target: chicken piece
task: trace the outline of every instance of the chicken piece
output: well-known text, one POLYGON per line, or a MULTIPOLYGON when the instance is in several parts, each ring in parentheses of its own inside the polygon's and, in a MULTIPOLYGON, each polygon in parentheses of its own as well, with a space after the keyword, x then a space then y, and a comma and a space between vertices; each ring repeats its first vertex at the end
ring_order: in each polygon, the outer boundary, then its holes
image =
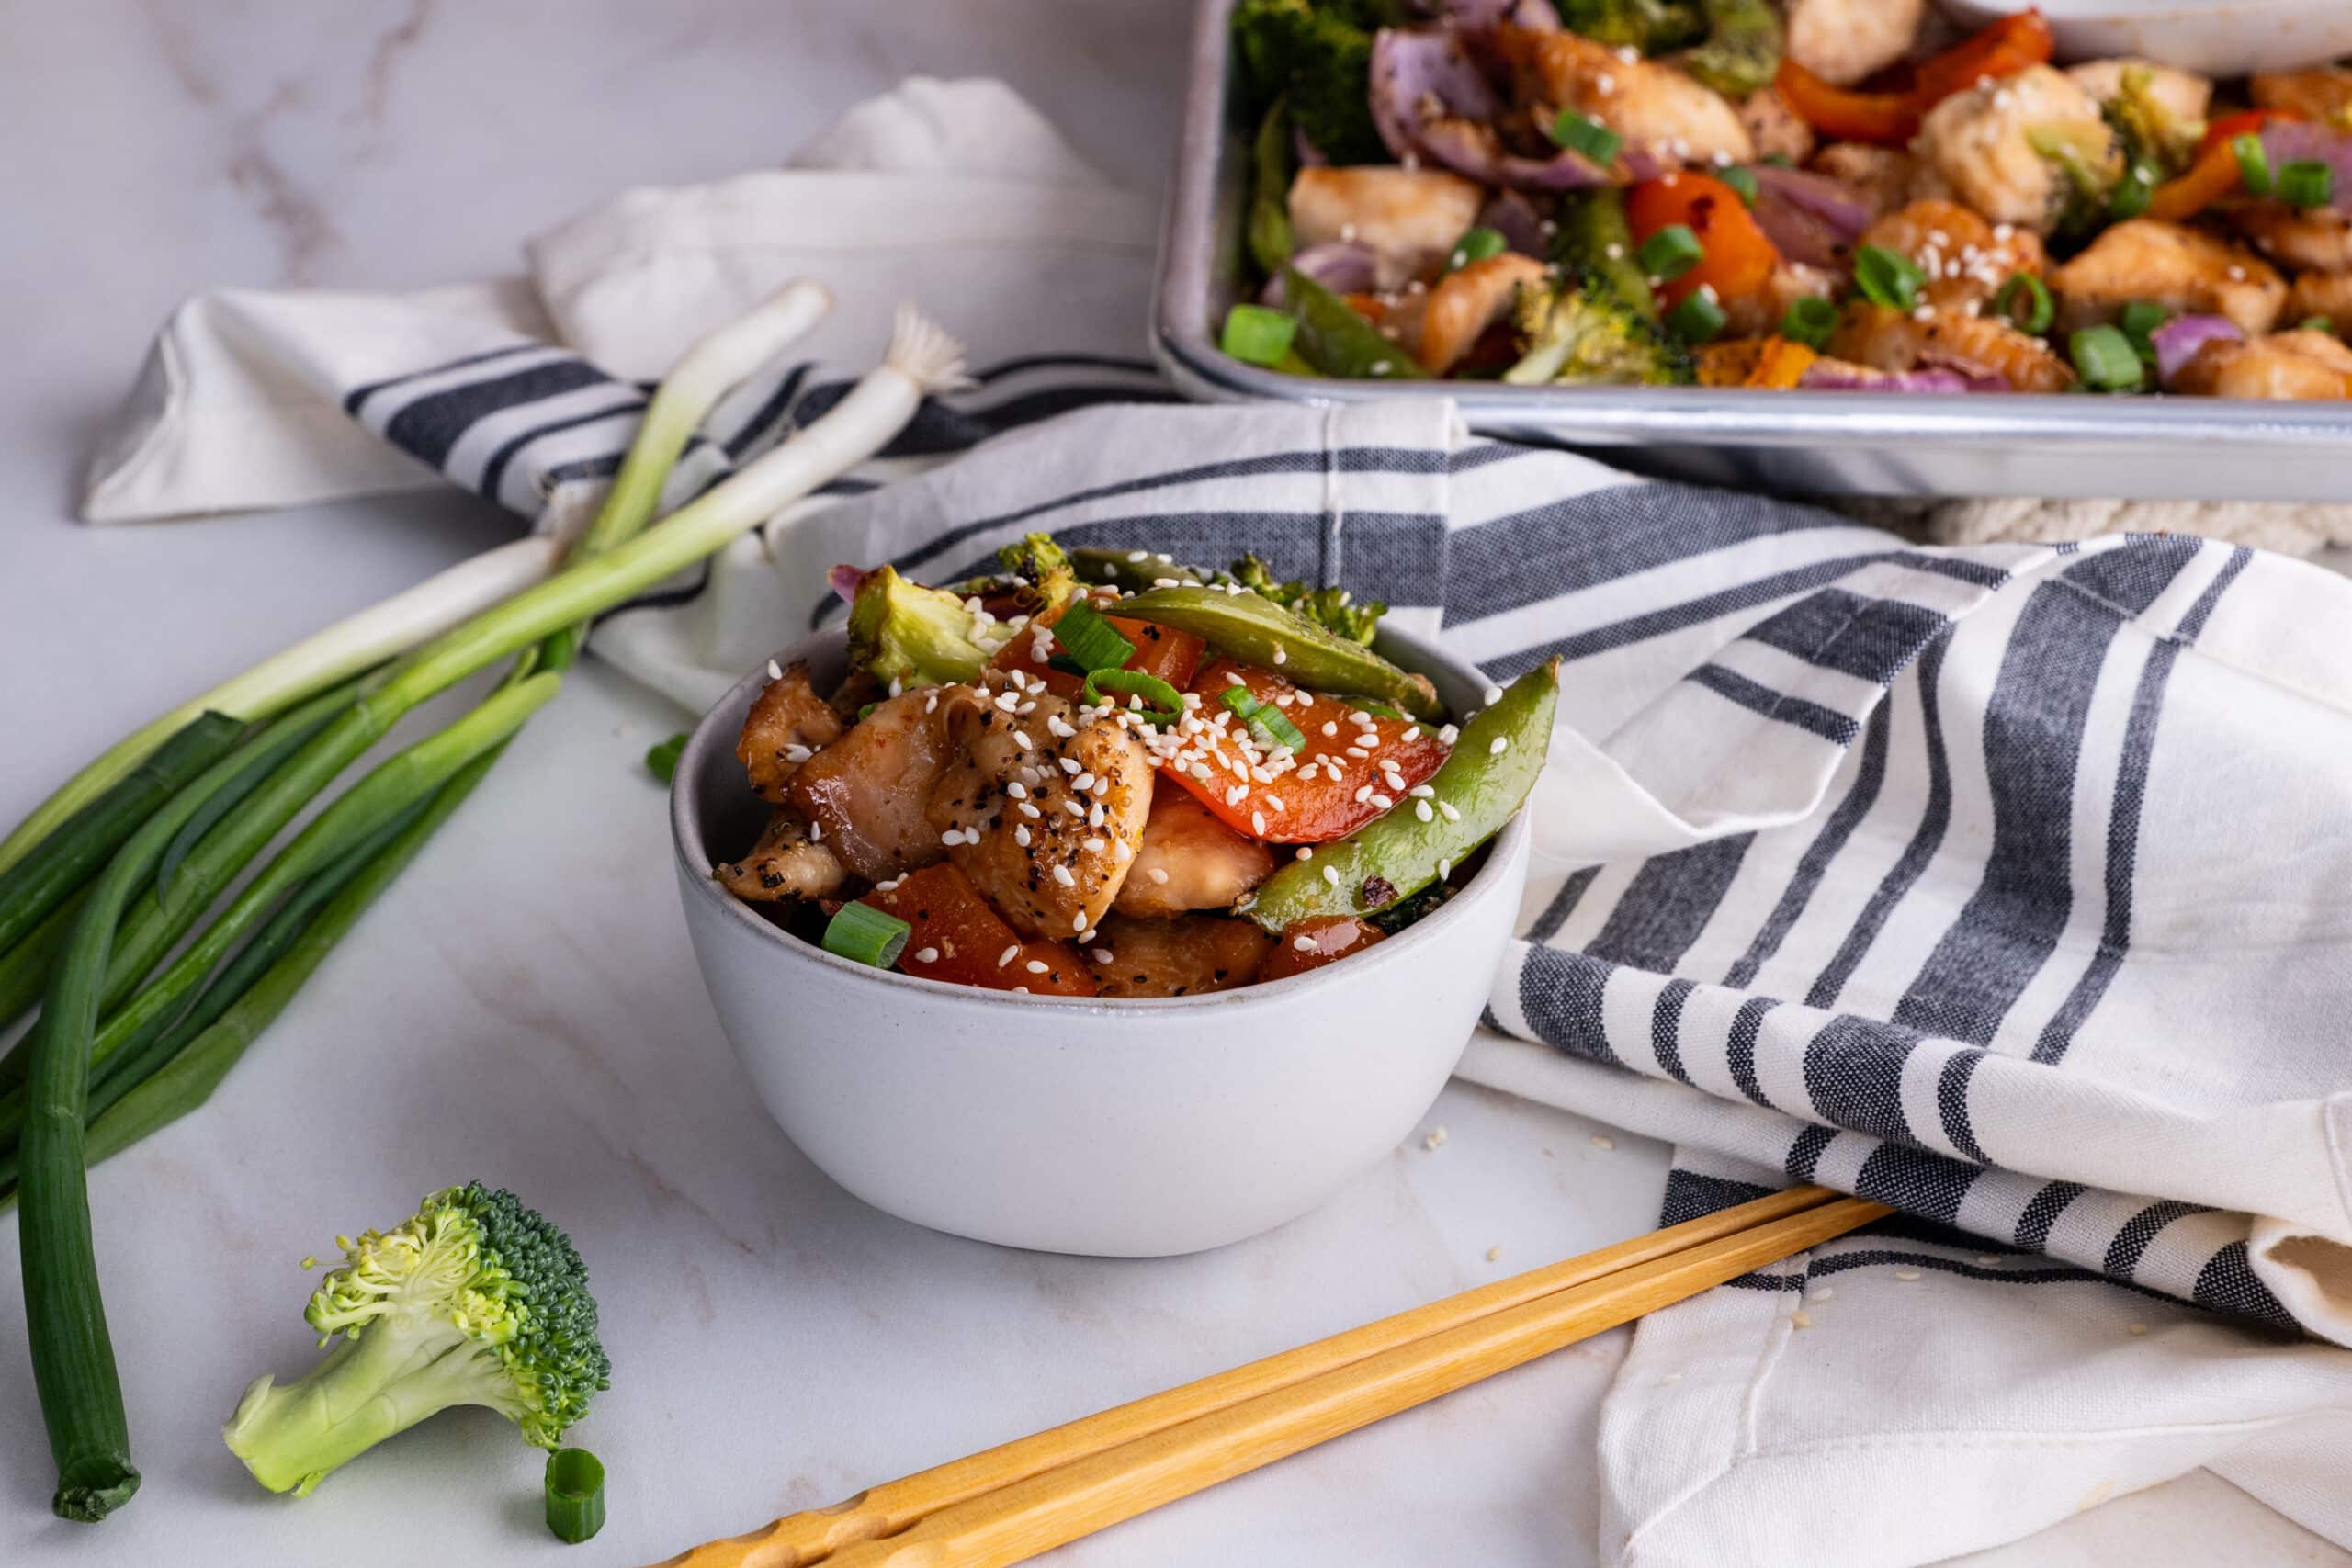
POLYGON ((1841 279, 1835 274, 1802 264, 1784 262, 1776 265, 1764 288, 1752 293, 1719 301, 1726 318, 1725 333, 1735 337, 1760 337, 1777 332, 1790 307, 1802 298, 1833 298, 1841 279))
POLYGON ((1845 182, 1870 209, 1874 219, 1895 209, 1912 198, 1920 166, 1905 151, 1856 142, 1835 142, 1818 151, 1809 165, 1814 172, 1845 182))
POLYGON ((1434 376, 1443 374, 1467 355, 1479 339, 1493 325, 1509 315, 1521 286, 1539 286, 1546 277, 1546 267, 1532 257, 1506 252, 1468 264, 1443 277, 1429 289, 1418 327, 1416 356, 1422 368, 1434 376))
POLYGON ((2292 282, 2283 320, 2301 321, 2315 317, 2325 317, 2342 332, 2352 332, 2352 274, 2331 274, 2309 272, 2298 276, 2292 282))
POLYGON ((1033 682, 1018 692, 993 674, 988 690, 998 699, 967 701, 945 714, 945 728, 956 760, 917 801, 926 799, 933 839, 956 834, 946 852, 1001 915, 1023 935, 1064 939, 1093 929, 1108 910, 1126 878, 1150 812, 1155 779, 1148 750, 1129 728, 1110 717, 1080 722, 1078 707, 1033 682), (1016 698, 1017 713, 1001 705, 1005 697, 1016 698))
POLYGON ((1736 109, 1758 160, 1780 156, 1795 164, 1803 164, 1814 152, 1817 140, 1810 124, 1798 115, 1775 86, 1768 85, 1750 95, 1736 109))
POLYGON ((1517 71, 1521 103, 1538 103, 1538 123, 1550 124, 1560 109, 1574 109, 1620 134, 1629 150, 1668 164, 1749 163, 1757 156, 1754 144, 1736 110, 1725 98, 1672 65, 1637 59, 1628 62, 1618 51, 1570 32, 1538 33, 1506 28, 1500 35, 1504 51, 1517 71))
POLYGON ((2287 299, 2287 286, 2277 271, 2248 251, 2195 229, 2143 217, 2112 226, 2088 247, 2051 274, 2048 281, 2058 298, 2057 329, 2064 333, 2110 320, 2131 300, 2150 300, 2177 313, 2221 314, 2251 336, 2267 332, 2278 321, 2287 299))
POLYGON ((1100 994, 1104 997, 1179 997, 1229 989, 1254 982, 1272 940, 1251 920, 1195 914, 1163 919, 1136 919, 1115 914, 1106 918, 1095 939, 1087 944, 1088 964, 1100 994))
POLYGON ((1913 202, 1876 220, 1860 237, 1859 244, 1878 246, 1908 257, 1928 276, 1921 294, 1928 304, 1949 310, 1963 310, 1972 301, 1990 301, 2011 276, 2022 271, 2039 276, 2048 268, 2047 252, 2038 235, 2012 225, 1992 225, 1969 209, 1951 201, 1930 198, 1913 202))
POLYGON ((2233 226, 2267 254, 2292 269, 2335 274, 2352 272, 2352 218, 2332 209, 2293 209, 2274 202, 2254 202, 2237 208, 2229 214, 2233 226))
POLYGON ((1848 87, 1903 59, 1909 51, 1926 17, 1928 0, 1790 0, 1787 9, 1786 47, 1788 57, 1827 83, 1848 87))
POLYGON ((788 802, 809 818, 820 841, 829 846, 849 870, 865 881, 878 882, 940 860, 946 851, 925 814, 932 789, 948 767, 953 752, 944 732, 943 718, 953 708, 978 705, 978 694, 966 686, 912 692, 884 701, 830 746, 801 764, 787 788, 788 802))
POLYGON ((2143 70, 2148 73, 2147 97, 2174 120, 2188 123, 2206 120, 2213 91, 2213 83, 2204 76, 2143 59, 2121 57, 2079 62, 2064 73, 2102 107, 2120 96, 2125 70, 2143 70))
POLYGON ((2292 330, 2249 342, 2218 341, 2208 343, 2175 378, 2170 389, 2199 396, 2279 400, 2330 400, 2352 399, 2352 349, 2328 333, 2292 330))
POLYGON ((1354 241, 1373 251, 1377 286, 1390 289, 1441 267, 1464 231, 1475 224, 1486 197, 1480 186, 1457 175, 1436 169, 1309 166, 1300 169, 1288 194, 1289 213, 1296 241, 1302 246, 1336 241, 1354 241))
POLYGON ((2042 342, 1995 318, 1923 307, 1914 311, 1894 310, 1857 299, 1849 303, 1826 352, 1831 357, 1887 372, 1941 367, 1974 377, 2000 376, 2018 392, 2062 391, 2075 382, 2075 371, 2042 342))
POLYGON ((1195 910, 1229 908, 1272 874, 1274 854, 1266 844, 1241 835, 1227 826, 1182 786, 1164 782, 1157 786, 1135 863, 1113 906, 1118 914, 1148 919, 1195 910))
POLYGON ((2352 69, 2337 66, 2324 66, 2299 71, 2255 73, 2248 81, 2248 89, 2256 107, 2289 111, 2304 118, 2341 128, 2352 127, 2352 69))
POLYGON ((832 709, 813 689, 805 661, 796 661, 765 687, 752 706, 739 739, 737 752, 745 768, 754 793, 771 803, 782 803, 793 774, 815 752, 839 738, 844 726, 832 709))
POLYGON ((2011 76, 1951 96, 1928 112, 1912 149, 1924 164, 1951 186, 1960 200, 1994 222, 2007 222, 2047 235, 2062 215, 2070 186, 2058 165, 2037 152, 2032 141, 2037 132, 2080 139, 2085 148, 2107 148, 2106 163, 2120 161, 2097 104, 2079 85, 2049 65, 2036 65, 2011 76))
POLYGON ((845 879, 844 866, 824 843, 810 840, 811 824, 797 809, 782 806, 771 814, 769 821, 752 850, 737 862, 715 866, 713 875, 731 893, 746 902, 772 902, 822 897, 838 890, 845 879))

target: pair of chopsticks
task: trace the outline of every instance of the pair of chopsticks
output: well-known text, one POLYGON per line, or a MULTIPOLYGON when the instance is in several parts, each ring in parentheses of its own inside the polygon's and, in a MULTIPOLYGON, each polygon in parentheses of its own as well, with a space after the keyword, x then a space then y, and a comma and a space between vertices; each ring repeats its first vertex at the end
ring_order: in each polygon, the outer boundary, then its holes
POLYGON ((1013 1563, 1544 1355, 1842 1235, 1892 1212, 1883 1205, 1802 1186, 1482 1287, 866 1490, 833 1507, 791 1515, 749 1535, 707 1543, 669 1561, 671 1568, 990 1568, 1013 1563))

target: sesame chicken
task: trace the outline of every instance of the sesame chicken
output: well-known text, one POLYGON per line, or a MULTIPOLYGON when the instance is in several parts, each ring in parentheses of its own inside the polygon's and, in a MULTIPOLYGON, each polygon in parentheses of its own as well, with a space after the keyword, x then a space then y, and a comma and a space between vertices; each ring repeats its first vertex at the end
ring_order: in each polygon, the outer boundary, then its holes
POLYGON ((712 874, 732 894, 747 902, 775 902, 828 897, 837 891, 847 878, 844 866, 825 844, 809 840, 809 819, 791 807, 775 808, 756 844, 737 863, 718 864, 712 874))
POLYGON ((1542 286, 1546 276, 1544 265, 1529 256, 1506 252, 1468 264, 1445 276, 1427 293, 1419 325, 1417 357, 1423 369, 1439 376, 1464 358, 1488 329, 1510 314, 1520 288, 1542 286))
POLYGON ((2060 391, 2075 385, 2075 372, 2043 343, 1991 316, 1976 316, 1923 306, 1910 311, 1889 310, 1858 299, 1849 303, 1826 351, 1832 357, 1890 372, 1926 368, 1948 368, 1973 378, 2001 377, 2013 390, 2023 392, 2060 391))
POLYGON ((737 754, 744 765, 755 794, 773 804, 782 802, 792 776, 811 755, 841 736, 843 726, 835 712, 812 688, 806 661, 797 661, 770 681, 753 703, 739 738, 737 754))
POLYGON ((1832 85, 1849 86, 1899 61, 1908 53, 1927 14, 1927 0, 1789 0, 1786 22, 1787 57, 1832 85))
POLYGON ((1140 918, 1157 918, 1195 910, 1230 908, 1249 895, 1275 867, 1272 850, 1227 828, 1188 791, 1169 781, 1157 785, 1133 868, 1113 904, 1116 913, 1140 918))
POLYGON ((2287 301, 2288 287, 2277 271, 2250 252, 2196 229, 2150 219, 2134 219, 2108 229, 2090 246, 2052 273, 2048 280, 2058 299, 2058 330, 2067 332, 2110 320, 2131 300, 2150 300, 2177 313, 2221 314, 2249 335, 2267 332, 2278 321, 2287 301))
POLYGON ((2173 389, 2202 396, 2277 400, 2335 400, 2352 399, 2352 348, 2328 333, 2301 330, 2276 333, 2249 342, 2222 341, 2207 343, 2173 380, 2173 389))
POLYGON ((2107 145, 2111 159, 2113 140, 2097 105, 2082 86, 2054 68, 2038 64, 2007 77, 1950 96, 1927 114, 1912 150, 1924 164, 1950 186, 1956 197, 1995 223, 2006 222, 2047 235, 2060 219, 2067 192, 2066 176, 2034 147, 2038 135, 2079 136, 2086 145, 2107 145))
MULTIPOLYGON (((918 691, 881 701, 865 717, 797 769, 786 790, 787 799, 815 825, 822 840, 855 876, 876 881, 939 861, 945 851, 923 814, 932 784, 948 766, 950 750, 939 719, 945 706, 929 691, 918 691)), ((970 690, 946 687, 949 696, 970 690)))
POLYGON ((1542 33, 1507 28, 1501 35, 1505 52, 1518 72, 1521 102, 1541 104, 1537 118, 1545 123, 1561 109, 1574 109, 1623 136, 1628 150, 1670 164, 1747 163, 1757 157, 1754 142, 1730 102, 1669 62, 1624 58, 1618 51, 1567 31, 1542 33))
POLYGON ((2338 65, 2288 72, 2257 73, 2248 80, 2248 91, 2256 107, 2288 111, 2306 119, 2344 129, 2352 128, 2352 69, 2338 65))
POLYGON ((2352 332, 2352 274, 2303 273, 2295 278, 2290 288, 2287 306, 2281 319, 2300 322, 2317 317, 2327 318, 2339 333, 2352 332))
POLYGON ((1793 164, 1802 164, 1814 154, 1816 140, 1813 128, 1795 112, 1777 88, 1768 85, 1737 105, 1737 112, 1758 159, 1784 158, 1793 164))
POLYGON ((1343 240, 1360 243, 1373 252, 1378 286, 1390 289, 1442 265, 1464 231, 1474 224, 1486 197, 1480 186, 1457 175, 1436 169, 1309 166, 1299 170, 1288 195, 1289 214, 1297 243, 1302 246, 1343 240))
POLYGON ((1929 198, 1913 202, 1878 220, 1861 234, 1859 243, 1884 248, 1910 258, 1928 278, 1920 294, 1928 304, 1949 310, 1964 310, 1969 303, 1991 301, 2009 277, 2021 271, 2039 277, 2048 266, 2047 253, 2039 236, 2010 225, 2004 233, 1969 209, 1946 199, 1929 198))
POLYGON ((2352 217, 2328 207, 2296 210, 2273 202, 2256 202, 2239 206, 2229 214, 2232 225, 2273 260, 2298 270, 2335 274, 2352 272, 2352 217))
POLYGON ((2204 76, 2142 59, 2119 57, 2080 62, 2068 68, 2065 73, 2100 106, 2109 105, 2121 96, 2125 71, 2145 72, 2147 99, 2176 120, 2186 123, 2206 120, 2213 94, 2213 83, 2204 76))
POLYGON ((1136 919, 1115 914, 1105 919, 1095 942, 1089 945, 1089 969, 1102 997, 1173 997, 1204 994, 1248 985, 1255 981, 1273 940, 1252 921, 1194 913, 1164 919, 1136 919), (1091 951, 1098 946, 1106 958, 1091 951))

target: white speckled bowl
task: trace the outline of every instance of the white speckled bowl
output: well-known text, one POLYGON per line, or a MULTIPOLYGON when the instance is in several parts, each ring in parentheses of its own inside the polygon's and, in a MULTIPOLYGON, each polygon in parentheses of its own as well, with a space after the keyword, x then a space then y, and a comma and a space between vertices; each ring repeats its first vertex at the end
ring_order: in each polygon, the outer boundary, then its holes
MULTIPOLYGON (((2222 78, 2315 65, 2352 53, 2352 6, 2342 0, 2037 0, 2052 28, 2060 62, 2132 55, 2222 78)), ((2020 0, 1944 0, 1945 9, 1965 26, 1978 27, 2027 7, 2020 0)))
MULTIPOLYGON (((1414 1127, 1442 1089, 1480 1012, 1523 890, 1531 836, 1523 816, 1506 826, 1483 866, 1443 908, 1389 940, 1320 971, 1234 991, 1183 998, 1105 1000, 1018 996, 920 979, 849 962, 780 931, 710 881, 712 863, 747 849, 764 817, 732 748, 765 672, 749 675, 700 721, 678 763, 671 798, 676 866, 694 949, 720 1020, 772 1114, 795 1143, 835 1180, 877 1208, 936 1229, 1011 1246, 1091 1255, 1159 1257, 1212 1247, 1255 1235, 1305 1213, 1386 1156, 1414 1127)), ((1486 681, 1476 671, 1411 637, 1384 632, 1382 652, 1430 676, 1455 712, 1476 706, 1486 681)), ((777 656, 808 660, 820 687, 844 671, 843 637, 835 630, 777 656)))

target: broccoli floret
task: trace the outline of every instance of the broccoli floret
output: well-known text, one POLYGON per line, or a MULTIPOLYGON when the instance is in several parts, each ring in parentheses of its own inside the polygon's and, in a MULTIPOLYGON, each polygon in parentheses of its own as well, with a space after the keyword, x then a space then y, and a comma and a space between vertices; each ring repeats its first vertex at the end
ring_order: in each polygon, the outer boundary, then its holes
POLYGON ((1367 646, 1373 641, 1378 621, 1387 607, 1378 601, 1355 604, 1350 592, 1335 587, 1311 588, 1304 581, 1277 581, 1267 563, 1252 553, 1234 562, 1227 581, 1284 607, 1341 637, 1367 646))
POLYGON ((230 1447, 266 1489, 308 1495, 326 1474, 385 1438, 454 1404, 485 1405, 516 1421, 526 1441, 551 1450, 609 1382, 610 1362, 597 1337, 597 1313, 583 1264, 569 1238, 510 1193, 471 1183, 426 1197, 415 1215, 393 1231, 337 1239, 347 1258, 311 1294, 304 1317, 334 1348, 305 1376, 281 1386, 265 1373, 247 1388, 223 1434, 230 1447))
POLYGON ((1764 0, 1705 0, 1709 37, 1684 59, 1685 68, 1702 84, 1734 99, 1743 100, 1774 81, 1784 50, 1784 33, 1779 14, 1764 0))
POLYGON ((1566 0, 1556 6, 1564 27, 1570 31, 1615 47, 1633 47, 1647 54, 1660 53, 1699 43, 1708 33, 1708 20, 1698 0, 1566 0))
POLYGON ((1291 120, 1310 142, 1333 163, 1343 165, 1386 162, 1388 157, 1370 109, 1370 62, 1374 32, 1390 20, 1387 6, 1366 0, 1240 0, 1232 16, 1233 38, 1240 64, 1245 111, 1254 123, 1278 97, 1287 95, 1291 120))
POLYGON ((1024 581, 1028 586, 1023 592, 1023 607, 1047 608, 1060 605, 1077 592, 1080 583, 1069 554, 1046 533, 1030 533, 1020 544, 1002 547, 997 552, 998 559, 1009 572, 1024 581))
POLYGON ((896 682, 903 688, 973 682, 1011 635, 1007 627, 975 612, 952 592, 910 582, 887 564, 865 573, 855 592, 847 625, 849 654, 854 665, 886 683, 896 682))
POLYGON ((1689 352, 1626 302, 1596 274, 1588 271, 1559 289, 1521 288, 1515 309, 1515 325, 1524 347, 1521 357, 1502 378, 1511 384, 1684 385, 1694 379, 1689 352))
POLYGON ((2117 95, 2102 107, 2103 117, 2120 141, 2127 164, 2144 171, 2151 185, 2186 167, 2204 132, 2205 121, 2181 119, 2165 106, 2156 90, 2154 72, 2144 64, 2127 64, 2121 69, 2117 95))

